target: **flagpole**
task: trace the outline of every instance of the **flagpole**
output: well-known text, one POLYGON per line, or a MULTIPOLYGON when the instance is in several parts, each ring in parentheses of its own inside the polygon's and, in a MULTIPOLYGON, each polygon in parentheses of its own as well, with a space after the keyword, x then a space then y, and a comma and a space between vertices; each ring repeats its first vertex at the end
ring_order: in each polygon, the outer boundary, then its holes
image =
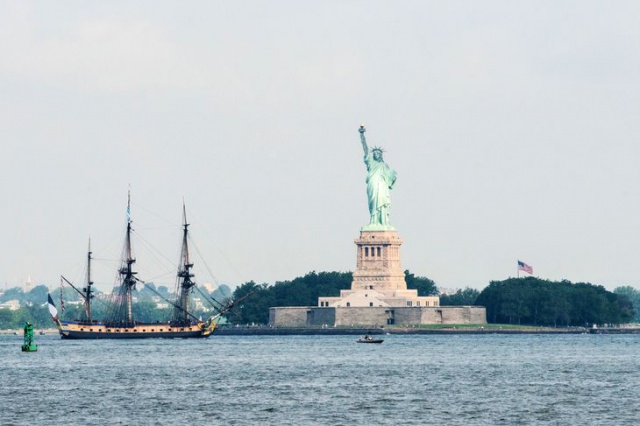
POLYGON ((518 262, 516 262, 516 278, 520 278, 520 267, 518 266, 518 262))

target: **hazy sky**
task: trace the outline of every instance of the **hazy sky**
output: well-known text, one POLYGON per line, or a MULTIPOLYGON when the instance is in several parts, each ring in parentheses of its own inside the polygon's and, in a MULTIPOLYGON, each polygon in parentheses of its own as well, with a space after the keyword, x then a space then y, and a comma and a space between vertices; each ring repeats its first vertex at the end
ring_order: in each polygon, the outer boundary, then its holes
MULTIPOLYGON (((640 288, 637 260, 640 252, 640 3, 634 1, 292 1, 74 1, 0 1, 0 6, 0 82, 1 192, 0 277, 9 288, 30 280, 57 287, 60 274, 81 282, 89 237, 96 258, 95 279, 103 291, 112 286, 124 232, 127 191, 131 186, 134 227, 142 240, 135 247, 141 279, 173 284, 174 269, 142 249, 153 245, 174 264, 178 261, 182 199, 187 205, 193 240, 217 282, 234 286, 253 279, 259 283, 289 280, 311 271, 346 271, 355 269, 355 239, 368 218, 365 176, 357 126, 365 121, 369 143, 385 147, 385 160, 399 175, 392 197, 392 221, 405 242, 401 250, 404 269, 431 278, 442 288, 485 287, 490 281, 515 276, 517 258, 531 264, 537 277, 554 280, 588 281, 612 289, 623 284, 640 288)), ((200 282, 213 281, 200 263, 196 278, 200 282)))

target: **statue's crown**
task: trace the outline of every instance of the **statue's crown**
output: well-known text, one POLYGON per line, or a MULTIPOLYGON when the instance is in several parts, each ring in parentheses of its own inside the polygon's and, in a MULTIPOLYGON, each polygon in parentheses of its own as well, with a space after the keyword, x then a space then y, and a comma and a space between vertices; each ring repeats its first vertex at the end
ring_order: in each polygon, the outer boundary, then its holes
POLYGON ((372 152, 379 151, 377 152, 384 153, 384 151, 381 147, 375 146, 372 148, 372 152))

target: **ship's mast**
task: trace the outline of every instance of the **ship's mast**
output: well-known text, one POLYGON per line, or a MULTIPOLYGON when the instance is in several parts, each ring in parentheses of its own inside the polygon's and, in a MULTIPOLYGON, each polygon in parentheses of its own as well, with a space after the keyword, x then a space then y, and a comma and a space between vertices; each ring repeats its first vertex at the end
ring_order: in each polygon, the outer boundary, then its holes
POLYGON ((87 258, 87 274, 86 285, 83 289, 85 301, 85 309, 88 323, 90 324, 92 323, 91 300, 94 297, 92 288, 93 282, 91 279, 91 266, 92 254, 90 246, 90 239, 87 258))
POLYGON ((183 203, 183 238, 181 254, 181 263, 177 275, 179 282, 179 291, 180 291, 178 303, 180 309, 177 309, 175 316, 178 321, 184 323, 190 322, 188 310, 189 308, 189 295, 196 283, 191 279, 195 276, 191 271, 193 265, 190 261, 188 242, 188 228, 189 224, 187 223, 185 206, 183 203))
POLYGON ((132 292, 136 284, 136 280, 135 275, 138 273, 133 271, 132 266, 135 261, 133 257, 131 241, 131 233, 132 229, 131 225, 130 204, 130 190, 128 194, 127 215, 127 227, 123 260, 123 264, 119 271, 122 278, 122 285, 124 292, 124 297, 126 305, 126 323, 133 326, 132 297, 132 292))

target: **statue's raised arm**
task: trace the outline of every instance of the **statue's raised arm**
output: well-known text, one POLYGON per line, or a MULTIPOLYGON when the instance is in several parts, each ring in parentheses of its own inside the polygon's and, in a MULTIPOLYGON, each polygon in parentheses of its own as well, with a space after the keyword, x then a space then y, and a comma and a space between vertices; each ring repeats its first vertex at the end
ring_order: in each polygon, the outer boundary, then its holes
POLYGON ((363 147, 365 157, 368 156, 369 150, 364 133, 366 132, 364 125, 360 125, 359 131, 362 145, 363 147))

